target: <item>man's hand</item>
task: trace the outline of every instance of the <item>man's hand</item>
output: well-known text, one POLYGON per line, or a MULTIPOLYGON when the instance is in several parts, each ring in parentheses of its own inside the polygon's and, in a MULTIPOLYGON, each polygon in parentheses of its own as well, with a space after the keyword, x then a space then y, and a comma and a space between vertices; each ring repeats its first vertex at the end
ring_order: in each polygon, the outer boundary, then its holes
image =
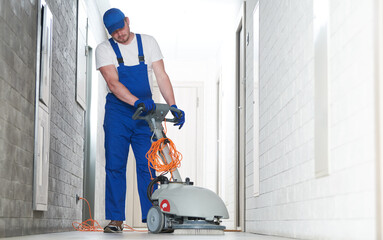
POLYGON ((173 115, 177 120, 177 122, 173 125, 175 126, 179 126, 179 128, 180 130, 185 122, 185 113, 175 105, 170 106, 174 108, 175 108, 181 111, 181 114, 179 114, 179 113, 175 111, 171 111, 171 112, 173 115))
POLYGON ((148 112, 154 110, 155 110, 156 106, 153 100, 151 99, 147 99, 143 100, 139 99, 136 102, 135 100, 134 107, 136 107, 137 108, 142 106, 144 108, 143 110, 144 112, 148 112))

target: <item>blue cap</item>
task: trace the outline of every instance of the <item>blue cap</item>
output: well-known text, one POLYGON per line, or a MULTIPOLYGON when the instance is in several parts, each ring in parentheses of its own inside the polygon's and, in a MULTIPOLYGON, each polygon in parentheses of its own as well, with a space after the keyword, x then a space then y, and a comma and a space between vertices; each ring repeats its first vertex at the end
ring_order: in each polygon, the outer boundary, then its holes
POLYGON ((116 8, 112 8, 110 9, 104 13, 103 20, 105 26, 110 34, 111 34, 118 29, 123 28, 125 24, 124 19, 126 18, 125 17, 124 13, 120 10, 116 8))

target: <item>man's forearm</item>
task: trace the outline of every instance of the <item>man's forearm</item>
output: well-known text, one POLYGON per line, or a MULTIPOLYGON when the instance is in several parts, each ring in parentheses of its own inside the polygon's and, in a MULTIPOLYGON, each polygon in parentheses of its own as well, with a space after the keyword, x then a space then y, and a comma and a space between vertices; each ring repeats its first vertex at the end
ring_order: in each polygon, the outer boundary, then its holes
POLYGON ((167 104, 171 106, 172 105, 176 104, 174 95, 173 88, 170 81, 168 76, 166 74, 166 78, 165 76, 164 79, 159 80, 158 83, 160 90, 161 93, 167 104))
POLYGON ((176 104, 172 85, 169 78, 165 70, 163 59, 160 60, 155 62, 153 62, 153 68, 157 81, 159 88, 161 93, 168 105, 172 105, 176 104))
POLYGON ((110 90, 116 97, 122 101, 127 103, 133 106, 134 104, 138 99, 137 97, 132 94, 131 93, 121 82, 117 81, 110 84, 108 84, 108 86, 110 90))
POLYGON ((119 80, 118 74, 117 70, 114 65, 106 65, 108 66, 104 66, 99 69, 108 86, 109 90, 119 99, 122 101, 127 103, 133 106, 135 102, 135 101, 139 99, 133 95, 119 80))

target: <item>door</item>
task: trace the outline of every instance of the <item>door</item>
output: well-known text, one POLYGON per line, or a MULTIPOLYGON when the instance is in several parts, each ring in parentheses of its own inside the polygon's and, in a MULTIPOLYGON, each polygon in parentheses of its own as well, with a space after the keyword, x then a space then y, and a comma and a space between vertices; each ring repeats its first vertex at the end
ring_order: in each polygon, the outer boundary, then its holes
MULTIPOLYGON (((174 93, 177 105, 181 109, 185 112, 185 123, 182 129, 178 129, 178 127, 174 127, 172 123, 167 123, 167 137, 173 141, 177 149, 182 155, 183 157, 179 171, 183 181, 187 176, 196 185, 202 186, 203 180, 203 171, 202 164, 203 151, 202 136, 203 132, 202 115, 200 104, 203 92, 201 83, 179 83, 177 84, 173 84, 174 93)), ((156 95, 154 99, 158 98, 160 103, 165 103, 164 99, 160 96, 158 88, 156 86, 154 91, 156 95)), ((173 118, 172 114, 168 113, 167 118, 173 118)))
POLYGON ((245 113, 246 108, 245 104, 246 96, 245 85, 246 87, 245 74, 245 42, 244 32, 245 34, 244 25, 244 13, 239 22, 236 34, 236 50, 237 54, 236 65, 236 121, 237 125, 236 134, 236 173, 235 171, 237 181, 236 186, 236 219, 235 219, 237 230, 245 231, 244 227, 245 201, 245 143, 246 145, 245 136, 245 132, 246 128, 245 123, 246 111, 245 113))
POLYGON ((376 105, 376 129, 377 135, 376 142, 377 140, 376 147, 376 189, 377 193, 376 196, 377 218, 376 228, 377 230, 376 235, 376 239, 383 239, 383 204, 382 206, 383 198, 383 29, 382 31, 383 23, 383 4, 380 0, 376 0, 376 16, 378 16, 376 20, 377 21, 376 28, 376 40, 377 52, 375 50, 377 62, 376 66, 377 68, 375 79, 375 87, 376 105))

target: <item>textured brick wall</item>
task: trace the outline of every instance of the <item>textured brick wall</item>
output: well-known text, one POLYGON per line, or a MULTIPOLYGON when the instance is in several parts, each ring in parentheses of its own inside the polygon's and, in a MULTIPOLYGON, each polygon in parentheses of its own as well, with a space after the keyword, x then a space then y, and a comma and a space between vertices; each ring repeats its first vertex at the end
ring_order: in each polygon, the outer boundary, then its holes
POLYGON ((22 232, 23 225, 27 225, 31 226, 32 222, 27 220, 33 217, 31 209, 32 204, 32 200, 34 125, 34 106, 35 80, 34 76, 35 60, 36 29, 35 22, 30 19, 35 19, 36 13, 34 1, 22 1, 24 7, 17 1, 0 1, 0 102, 0 179, 1 183, 0 190, 0 237, 12 234, 8 229, 13 228, 12 232, 22 232))
POLYGON ((81 219, 81 205, 76 205, 74 195, 82 193, 84 129, 84 112, 75 101, 76 30, 77 1, 47 1, 54 17, 53 43, 51 133, 48 211, 44 212, 36 212, 32 211, 33 180, 34 123, 35 67, 37 0, 22 0, 20 1, 0 1, 0 141, 0 178, 1 182, 0 193, 0 237, 70 230, 72 221, 81 219))
MULTIPOLYGON (((374 239, 375 225, 374 159, 373 100, 373 43, 372 21, 373 11, 372 0, 363 2, 350 0, 330 1, 330 68, 329 72, 330 84, 330 130, 331 172, 329 176, 321 178, 315 178, 314 133, 315 110, 314 105, 314 74, 313 1, 288 0, 282 1, 260 1, 260 170, 260 197, 253 197, 253 173, 252 108, 247 108, 247 130, 246 209, 246 230, 251 232, 309 239, 374 239)), ((252 89, 252 42, 250 42, 247 51, 247 89, 252 89)), ((252 41, 252 14, 256 1, 247 1, 247 30, 252 41)), ((247 97, 247 106, 252 104, 252 92, 247 97)))

